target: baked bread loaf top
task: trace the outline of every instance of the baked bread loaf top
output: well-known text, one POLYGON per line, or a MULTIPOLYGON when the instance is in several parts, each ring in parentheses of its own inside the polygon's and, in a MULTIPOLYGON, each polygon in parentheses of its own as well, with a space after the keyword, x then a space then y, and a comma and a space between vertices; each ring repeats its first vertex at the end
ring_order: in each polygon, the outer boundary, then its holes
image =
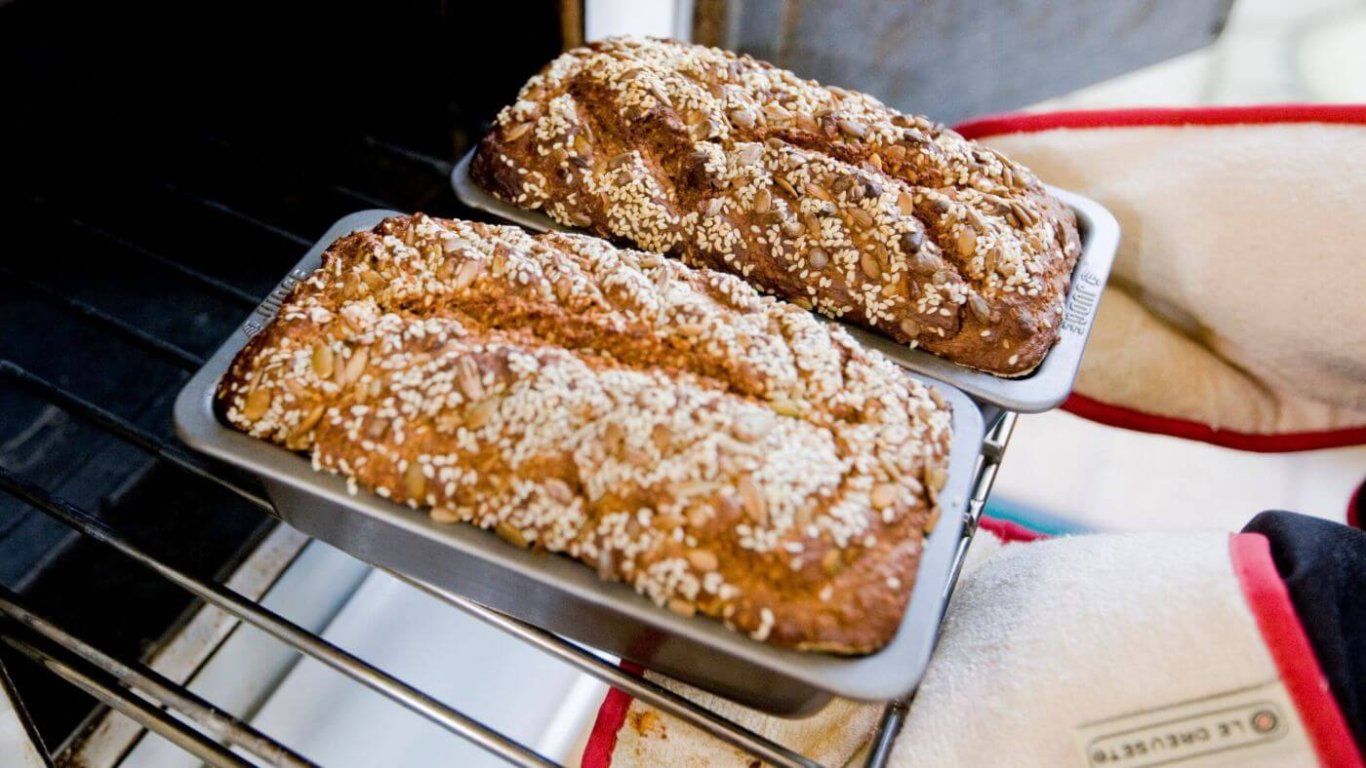
POLYGON ((754 638, 789 647, 855 653, 875 650, 895 636, 912 586, 923 536, 937 515, 935 501, 945 481, 952 414, 939 396, 845 334, 790 304, 765 297, 735 277, 571 234, 529 235, 520 229, 416 216, 394 218, 333 243, 317 272, 294 289, 272 322, 239 352, 216 392, 219 415, 241 431, 312 455, 315 468, 345 475, 349 483, 410 506, 430 508, 436 520, 474 523, 517 545, 565 553, 679 613, 712 615, 754 638))
POLYGON ((1027 169, 925 118, 898 113, 867 95, 809 81, 744 55, 670 41, 617 38, 565 53, 529 81, 478 147, 470 170, 475 181, 495 196, 527 209, 542 209, 557 221, 702 266, 727 271, 768 292, 974 368, 1005 376, 1022 376, 1037 367, 1058 336, 1069 278, 1081 249, 1074 217, 1027 169))

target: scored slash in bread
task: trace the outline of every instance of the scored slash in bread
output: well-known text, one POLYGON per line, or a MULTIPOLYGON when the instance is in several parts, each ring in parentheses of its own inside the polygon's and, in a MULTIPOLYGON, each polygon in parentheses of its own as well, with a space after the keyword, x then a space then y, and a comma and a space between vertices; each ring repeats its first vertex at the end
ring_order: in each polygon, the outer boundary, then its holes
POLYGON ((1074 216, 1026 168, 925 118, 898 113, 865 94, 820 85, 746 56, 673 41, 616 38, 567 52, 530 80, 478 147, 470 171, 475 182, 506 203, 544 211, 560 223, 742 277, 760 289, 970 367, 1003 376, 1024 376, 1039 364, 1058 337, 1071 272, 1081 249, 1074 216))
POLYGON ((765 296, 733 277, 573 234, 530 235, 516 228, 418 216, 393 218, 333 243, 316 272, 293 289, 273 321, 238 354, 216 392, 219 415, 242 432, 311 454, 316 469, 343 474, 351 485, 410 506, 428 508, 437 521, 462 521, 492 530, 512 544, 568 554, 679 613, 711 615, 758 640, 809 650, 860 653, 883 647, 898 629, 913 582, 924 534, 937 517, 936 497, 945 480, 952 414, 939 395, 805 311, 765 296))

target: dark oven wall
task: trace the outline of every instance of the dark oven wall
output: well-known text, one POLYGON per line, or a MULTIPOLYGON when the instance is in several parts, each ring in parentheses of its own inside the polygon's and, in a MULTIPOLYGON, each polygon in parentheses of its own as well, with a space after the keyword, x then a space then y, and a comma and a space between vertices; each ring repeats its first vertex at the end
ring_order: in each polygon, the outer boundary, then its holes
MULTIPOLYGON (((93 513, 155 555, 200 576, 224 576, 266 530, 266 517, 241 500, 164 463, 85 417, 72 395, 173 446, 169 415, 172 398, 198 360, 212 351, 333 220, 355 210, 382 207, 471 216, 453 200, 447 180, 450 165, 529 75, 561 49, 556 2, 408 2, 302 8, 283 3, 86 2, 82 0, 14 0, 0 3, 0 256, 0 505, 0 585, 99 647, 130 659, 151 653, 192 607, 187 594, 68 529, 14 491, 23 482, 93 513)), ((0 654, 50 747, 60 745, 94 710, 94 701, 5 651, 0 654)))

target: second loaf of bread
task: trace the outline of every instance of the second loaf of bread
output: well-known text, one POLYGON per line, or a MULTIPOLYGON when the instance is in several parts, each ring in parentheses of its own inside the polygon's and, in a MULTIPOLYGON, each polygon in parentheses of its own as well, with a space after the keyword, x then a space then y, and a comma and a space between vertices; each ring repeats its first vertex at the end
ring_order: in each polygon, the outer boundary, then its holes
POLYGON ((925 118, 898 113, 867 95, 815 83, 746 56, 684 43, 626 38, 609 40, 565 53, 528 82, 478 147, 470 172, 477 183, 509 203, 544 211, 561 223, 740 276, 760 289, 973 368, 1004 376, 1023 376, 1039 364, 1058 337, 1069 279, 1080 248, 1074 217, 1026 168, 925 118))

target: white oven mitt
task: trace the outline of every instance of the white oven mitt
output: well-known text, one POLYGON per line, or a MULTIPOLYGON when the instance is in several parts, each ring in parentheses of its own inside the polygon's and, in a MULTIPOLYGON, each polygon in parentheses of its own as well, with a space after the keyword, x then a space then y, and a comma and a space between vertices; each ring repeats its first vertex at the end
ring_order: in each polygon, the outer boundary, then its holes
MULTIPOLYGON (((899 768, 930 766, 1143 766, 1182 760, 1180 766, 1362 766, 1361 758, 1319 668, 1261 534, 1094 534, 1006 546, 984 529, 973 544, 968 565, 948 610, 939 644, 888 763, 899 768)), ((583 760, 585 768, 644 766, 754 766, 755 759, 615 690, 604 704, 583 760)), ((834 766, 859 764, 882 707, 838 700, 810 719, 788 720, 766 716, 651 674, 650 678, 816 760, 834 766)))
POLYGON ((1101 111, 1007 116, 971 121, 958 130, 1023 162, 1050 184, 1092 197, 1110 209, 1122 226, 1119 252, 1068 410, 1108 424, 1202 440, 1241 449, 1275 451, 1366 444, 1366 173, 1366 105, 1101 111))

